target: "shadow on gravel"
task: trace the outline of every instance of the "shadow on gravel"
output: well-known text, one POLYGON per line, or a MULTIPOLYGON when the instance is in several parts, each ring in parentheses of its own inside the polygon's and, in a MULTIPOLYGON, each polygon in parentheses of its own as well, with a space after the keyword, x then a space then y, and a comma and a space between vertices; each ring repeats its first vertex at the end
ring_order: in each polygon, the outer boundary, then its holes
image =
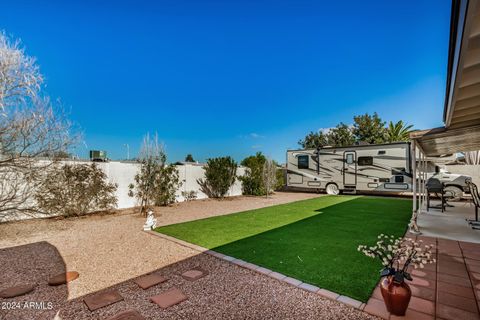
POLYGON ((6 299, 0 298, 0 319, 4 320, 35 319, 53 319, 60 308, 64 305, 68 298, 68 285, 52 286, 47 285, 49 278, 54 275, 66 272, 65 262, 56 248, 56 247, 47 242, 36 242, 36 243, 0 249, 0 291, 6 288, 19 285, 36 285, 33 291, 21 296, 6 299))

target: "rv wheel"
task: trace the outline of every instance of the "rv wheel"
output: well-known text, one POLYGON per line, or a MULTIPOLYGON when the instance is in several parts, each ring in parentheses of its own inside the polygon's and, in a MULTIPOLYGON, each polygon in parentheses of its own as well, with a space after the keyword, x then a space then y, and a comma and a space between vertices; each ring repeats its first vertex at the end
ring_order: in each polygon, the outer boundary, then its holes
POLYGON ((460 201, 463 195, 463 190, 460 188, 456 186, 454 186, 450 185, 452 186, 447 186, 444 188, 445 196, 447 197, 448 201, 460 201))
POLYGON ((337 195, 339 194, 339 190, 337 185, 333 183, 326 185, 326 190, 327 194, 332 195, 337 195))

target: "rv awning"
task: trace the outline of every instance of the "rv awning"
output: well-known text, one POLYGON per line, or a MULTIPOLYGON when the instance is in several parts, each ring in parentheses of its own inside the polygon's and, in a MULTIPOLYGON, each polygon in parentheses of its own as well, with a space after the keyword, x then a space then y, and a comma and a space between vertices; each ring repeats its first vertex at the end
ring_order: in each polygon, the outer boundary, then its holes
POLYGON ((473 151, 480 150, 480 125, 454 129, 448 129, 444 127, 412 132, 409 137, 418 144, 422 149, 426 156, 438 156, 460 152, 473 151))

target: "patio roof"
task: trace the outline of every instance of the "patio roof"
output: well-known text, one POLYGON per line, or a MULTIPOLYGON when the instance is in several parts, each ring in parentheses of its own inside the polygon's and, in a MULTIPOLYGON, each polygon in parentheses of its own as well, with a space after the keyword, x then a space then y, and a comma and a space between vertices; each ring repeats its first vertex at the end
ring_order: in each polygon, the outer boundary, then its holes
POLYGON ((447 81, 443 119, 445 127, 413 132, 410 137, 421 147, 427 156, 436 156, 444 154, 467 151, 480 150, 480 15, 480 0, 453 0, 452 9, 447 76, 447 81))
POLYGON ((456 153, 459 152, 473 151, 480 150, 480 125, 451 129, 443 127, 413 132, 409 135, 411 139, 417 142, 426 156, 438 156, 456 153))

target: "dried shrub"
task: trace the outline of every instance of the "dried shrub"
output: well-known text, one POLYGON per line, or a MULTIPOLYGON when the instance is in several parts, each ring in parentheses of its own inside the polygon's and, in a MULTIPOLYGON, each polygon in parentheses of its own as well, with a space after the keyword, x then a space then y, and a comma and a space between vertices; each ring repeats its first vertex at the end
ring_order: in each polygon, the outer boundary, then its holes
POLYGON ((39 187, 35 195, 35 199, 40 210, 45 213, 69 216, 82 215, 90 212, 102 210, 110 210, 115 208, 117 204, 117 199, 114 192, 117 190, 117 185, 113 183, 109 183, 106 174, 93 163, 91 164, 66 164, 47 173, 42 184, 39 187))

